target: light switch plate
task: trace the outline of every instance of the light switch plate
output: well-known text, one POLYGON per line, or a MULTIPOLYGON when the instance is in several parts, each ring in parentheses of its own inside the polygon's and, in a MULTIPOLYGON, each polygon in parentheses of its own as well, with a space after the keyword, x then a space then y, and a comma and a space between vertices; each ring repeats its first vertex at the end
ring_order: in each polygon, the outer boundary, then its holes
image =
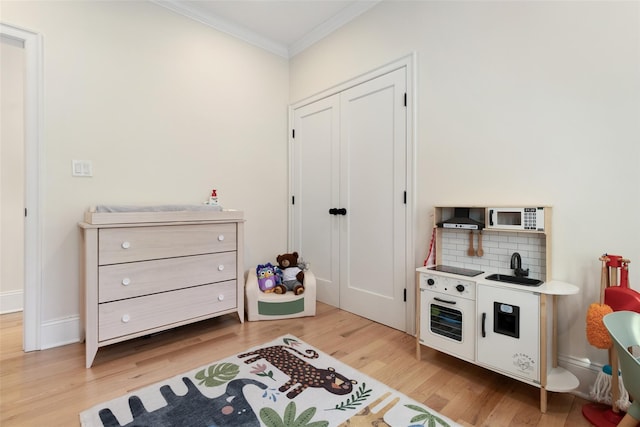
POLYGON ((93 176, 92 171, 92 162, 88 160, 72 160, 72 176, 81 177, 89 177, 93 176))

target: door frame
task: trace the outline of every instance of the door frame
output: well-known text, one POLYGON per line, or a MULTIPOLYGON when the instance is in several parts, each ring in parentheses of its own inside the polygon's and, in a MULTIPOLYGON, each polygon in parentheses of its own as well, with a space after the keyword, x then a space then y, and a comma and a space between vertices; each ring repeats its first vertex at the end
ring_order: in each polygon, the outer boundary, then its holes
POLYGON ((333 95, 360 84, 401 68, 406 68, 407 113, 406 134, 406 190, 407 194, 406 205, 406 245, 405 252, 407 281, 406 286, 407 301, 406 322, 406 332, 415 336, 416 328, 415 322, 416 314, 416 277, 415 250, 417 237, 415 232, 417 228, 416 219, 415 169, 417 130, 415 125, 417 112, 416 75, 417 54, 414 52, 396 60, 292 104, 288 108, 289 127, 288 132, 288 168, 289 172, 288 183, 288 251, 293 250, 293 238, 294 234, 293 219, 293 207, 292 202, 294 185, 293 166, 293 147, 294 141, 292 133, 294 125, 294 113, 296 109, 333 95))
POLYGON ((6 24, 0 22, 0 35, 11 38, 23 43, 25 56, 25 132, 24 136, 25 152, 25 208, 27 214, 25 218, 24 289, 23 330, 23 351, 41 350, 41 326, 42 264, 41 260, 42 246, 42 219, 40 211, 41 205, 41 167, 43 163, 42 146, 43 114, 43 72, 42 35, 25 29, 6 24))

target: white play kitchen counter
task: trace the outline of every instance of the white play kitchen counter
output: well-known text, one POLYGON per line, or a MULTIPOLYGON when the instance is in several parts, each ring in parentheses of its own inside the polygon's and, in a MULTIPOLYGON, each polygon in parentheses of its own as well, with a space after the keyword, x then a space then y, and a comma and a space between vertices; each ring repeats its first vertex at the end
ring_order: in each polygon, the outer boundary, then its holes
MULTIPOLYGON (((512 253, 506 242, 513 240, 506 230, 482 230, 483 216, 478 215, 476 220, 484 236, 485 246, 481 252, 464 249, 463 254, 456 253, 447 233, 464 233, 465 239, 470 229, 447 230, 444 226, 436 228, 436 268, 421 267, 417 269, 416 323, 417 337, 417 358, 421 359, 421 346, 424 345, 540 388, 540 410, 545 413, 547 406, 547 391, 568 392, 578 387, 579 383, 575 376, 558 365, 557 348, 557 297, 578 294, 578 287, 562 281, 548 280, 537 286, 530 286, 486 279, 496 274, 509 276, 509 259, 512 253), (508 264, 503 267, 490 267, 487 263, 495 265, 508 264), (485 256, 486 261, 477 258, 485 256)), ((542 234, 538 236, 523 235, 525 239, 531 241, 542 238, 542 249, 520 245, 523 263, 536 257, 535 253, 544 253, 542 263, 544 277, 551 277, 550 262, 550 208, 543 208, 545 225, 540 230, 524 232, 542 234)), ((437 207, 436 225, 449 215, 452 209, 437 207)))

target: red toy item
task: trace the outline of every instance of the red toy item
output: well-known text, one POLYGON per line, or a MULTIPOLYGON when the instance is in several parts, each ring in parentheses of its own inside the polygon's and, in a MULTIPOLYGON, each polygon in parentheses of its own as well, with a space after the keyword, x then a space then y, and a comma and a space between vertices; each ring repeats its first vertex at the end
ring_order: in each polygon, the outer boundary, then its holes
MULTIPOLYGON (((603 262, 603 270, 602 285, 606 286, 604 290, 604 302, 601 306, 610 308, 614 311, 631 311, 640 313, 640 293, 630 288, 629 289, 628 270, 630 261, 621 256, 605 254, 600 258, 603 262), (620 268, 620 283, 618 284, 617 268, 620 268), (603 273, 605 269, 609 270, 610 274, 603 273)), ((614 403, 610 405, 606 405, 599 403, 590 403, 582 406, 582 415, 590 422, 597 427, 616 427, 625 413, 619 410, 617 402, 619 395, 617 391, 619 387, 617 375, 611 377, 611 398, 614 403)), ((612 372, 618 372, 617 358, 610 351, 609 355, 612 372), (616 360, 611 360, 613 356, 616 360)))
POLYGON ((217 190, 215 189, 213 189, 210 196, 208 204, 214 206, 218 206, 217 190))
POLYGON ((612 264, 609 266, 615 268, 620 268, 620 282, 618 287, 615 282, 605 289, 605 304, 610 306, 615 311, 632 311, 640 313, 640 294, 629 287, 628 274, 628 265, 630 261, 619 256, 607 255, 612 261, 606 265, 612 264))

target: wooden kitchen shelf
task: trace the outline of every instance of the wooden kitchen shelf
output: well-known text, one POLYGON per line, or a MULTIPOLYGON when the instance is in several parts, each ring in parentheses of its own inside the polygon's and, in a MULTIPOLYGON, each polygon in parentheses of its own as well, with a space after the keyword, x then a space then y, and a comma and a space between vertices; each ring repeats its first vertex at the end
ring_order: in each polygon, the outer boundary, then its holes
POLYGON ((565 369, 561 367, 556 367, 551 369, 547 376, 547 381, 546 390, 553 392, 569 392, 575 389, 579 386, 579 381, 575 375, 565 369))
POLYGON ((548 295, 570 295, 577 294, 579 291, 578 287, 569 283, 557 280, 550 280, 541 285, 542 290, 537 291, 542 292, 548 295))

